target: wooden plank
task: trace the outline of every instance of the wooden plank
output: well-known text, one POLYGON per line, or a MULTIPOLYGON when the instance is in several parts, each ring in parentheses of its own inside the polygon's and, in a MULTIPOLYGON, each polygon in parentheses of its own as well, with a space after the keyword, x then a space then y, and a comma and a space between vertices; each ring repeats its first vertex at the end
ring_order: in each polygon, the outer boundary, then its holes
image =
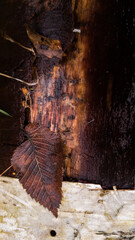
POLYGON ((38 240, 49 240, 53 239, 62 240, 90 240, 88 239, 97 240, 112 240, 135 239, 135 191, 129 190, 121 190, 117 191, 114 187, 114 190, 103 190, 100 185, 76 183, 63 182, 63 200, 59 211, 59 215, 57 219, 46 209, 33 200, 31 198, 25 191, 17 179, 6 177, 0 177, 0 240, 38 240))

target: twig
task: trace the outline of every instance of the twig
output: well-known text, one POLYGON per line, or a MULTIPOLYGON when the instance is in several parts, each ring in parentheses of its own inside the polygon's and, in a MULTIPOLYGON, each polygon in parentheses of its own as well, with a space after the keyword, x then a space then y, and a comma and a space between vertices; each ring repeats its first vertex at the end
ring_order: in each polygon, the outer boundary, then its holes
POLYGON ((35 52, 33 48, 30 48, 26 47, 20 43, 14 40, 6 34, 4 34, 3 37, 4 39, 10 41, 12 43, 16 44, 21 47, 31 52, 35 55, 35 52))
POLYGON ((29 83, 23 80, 10 76, 6 74, 0 73, 0 75, 7 78, 12 79, 27 85, 30 86, 34 86, 38 84, 38 81, 33 83, 29 83))
POLYGON ((88 124, 89 124, 95 121, 95 119, 93 119, 89 121, 88 124))
POLYGON ((11 166, 7 168, 4 172, 1 173, 3 174, 0 174, 0 177, 5 173, 11 168, 14 166, 12 164, 11 166))

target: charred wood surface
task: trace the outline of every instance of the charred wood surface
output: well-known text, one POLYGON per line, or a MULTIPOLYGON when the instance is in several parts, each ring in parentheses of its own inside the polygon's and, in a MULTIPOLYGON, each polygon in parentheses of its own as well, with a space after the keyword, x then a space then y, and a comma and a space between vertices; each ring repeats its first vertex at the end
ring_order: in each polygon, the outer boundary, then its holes
POLYGON ((12 152, 14 147, 11 149, 5 144, 12 144, 17 145, 23 141, 23 134, 18 130, 24 128, 29 122, 42 124, 57 134, 59 133, 65 144, 65 158, 64 179, 74 181, 78 181, 98 183, 107 188, 109 188, 115 185, 119 188, 133 188, 134 182, 134 121, 134 98, 135 93, 133 77, 134 68, 133 49, 134 36, 133 29, 134 6, 133 1, 106 1, 80 0, 66 1, 62 0, 52 1, 47 0, 43 2, 37 1, 4 1, 2 0, 0 4, 0 26, 1 30, 0 45, 1 50, 0 57, 0 72, 23 80, 30 83, 38 82, 35 86, 29 87, 25 84, 9 79, 0 77, 1 90, 0 100, 2 109, 8 111, 14 117, 11 119, 1 115, 0 122, 0 138, 2 151, 0 156, 3 163, 1 169, 3 171, 12 152))

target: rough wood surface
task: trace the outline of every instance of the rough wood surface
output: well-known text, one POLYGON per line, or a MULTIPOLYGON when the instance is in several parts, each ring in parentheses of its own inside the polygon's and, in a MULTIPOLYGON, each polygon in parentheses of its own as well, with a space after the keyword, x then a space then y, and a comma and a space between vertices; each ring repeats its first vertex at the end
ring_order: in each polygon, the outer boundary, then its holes
POLYGON ((134 75, 134 51, 133 47, 135 40, 133 25, 135 13, 134 8, 134 0, 127 1, 101 0, 48 0, 44 1, 34 0, 4 0, 0 0, 0 74, 6 74, 32 84, 38 82, 39 84, 31 87, 26 84, 7 78, 2 75, 0 77, 0 96, 1 108, 11 114, 13 118, 9 119, 5 116, 0 116, 0 161, 2 162, 0 172, 4 171, 9 165, 9 160, 15 147, 23 141, 23 135, 21 131, 30 121, 41 123, 46 127, 55 132, 59 131, 66 144, 65 161, 65 169, 64 174, 65 180, 70 180, 99 183, 106 188, 110 188, 115 185, 119 188, 134 188, 134 138, 135 120, 134 116, 135 112, 134 103, 135 92, 134 75))
POLYGON ((0 240, 42 240, 49 240, 53 239, 62 240, 119 240, 127 239, 125 240, 135 239, 135 191, 129 190, 121 190, 117 191, 114 187, 114 191, 104 190, 99 185, 63 182, 63 198, 59 213, 58 219, 55 218, 52 213, 51 213, 33 200, 31 198, 25 191, 17 179, 2 177, 0 179, 0 240), (51 234, 56 234, 56 236, 51 236, 51 234))

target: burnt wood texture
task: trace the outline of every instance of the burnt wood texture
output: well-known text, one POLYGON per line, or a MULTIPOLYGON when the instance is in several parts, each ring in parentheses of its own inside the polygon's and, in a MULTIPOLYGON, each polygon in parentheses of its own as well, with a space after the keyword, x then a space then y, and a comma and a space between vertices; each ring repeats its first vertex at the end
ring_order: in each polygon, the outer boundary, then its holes
POLYGON ((18 78, 30 83, 36 83, 33 87, 12 79, 0 76, 0 108, 10 113, 13 117, 0 116, 0 167, 1 173, 9 164, 9 159, 13 152, 14 148, 24 141, 23 130, 28 123, 36 123, 41 124, 60 136, 64 143, 64 154, 65 158, 64 163, 64 180, 96 183, 100 183, 105 188, 111 188, 115 185, 118 188, 134 188, 134 168, 135 148, 134 144, 135 122, 135 114, 134 99, 135 95, 134 72, 134 43, 135 39, 134 30, 134 22, 135 8, 133 0, 126 1, 106 0, 102 1, 86 0, 48 0, 44 1, 6 0, 0 0, 0 72, 13 77, 18 78))

